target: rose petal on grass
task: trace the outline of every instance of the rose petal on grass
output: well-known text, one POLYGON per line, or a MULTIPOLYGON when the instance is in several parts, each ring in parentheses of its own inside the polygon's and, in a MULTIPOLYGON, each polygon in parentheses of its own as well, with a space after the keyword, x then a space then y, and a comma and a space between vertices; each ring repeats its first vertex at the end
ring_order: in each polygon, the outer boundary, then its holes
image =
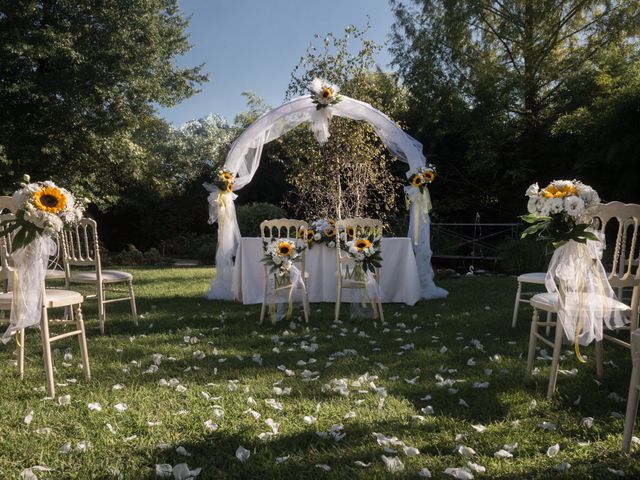
POLYGON ((251 452, 243 447, 244 446, 239 446, 236 451, 235 455, 238 460, 243 463, 247 461, 249 458, 251 454, 251 452))
POLYGON ((559 444, 556 443, 556 444, 548 448, 546 454, 548 457, 552 457, 556 456, 559 452, 560 451, 560 447, 559 444))
POLYGON ((402 461, 396 456, 392 457, 388 457, 382 454, 381 458, 387 470, 391 473, 398 473, 403 471, 405 467, 402 461))
POLYGON ((462 468, 446 468, 443 473, 451 476, 459 480, 472 480, 474 477, 470 470, 464 467, 462 468))
POLYGON ((100 403, 96 402, 92 402, 88 404, 88 409, 91 411, 101 411, 102 409, 102 407, 100 403))

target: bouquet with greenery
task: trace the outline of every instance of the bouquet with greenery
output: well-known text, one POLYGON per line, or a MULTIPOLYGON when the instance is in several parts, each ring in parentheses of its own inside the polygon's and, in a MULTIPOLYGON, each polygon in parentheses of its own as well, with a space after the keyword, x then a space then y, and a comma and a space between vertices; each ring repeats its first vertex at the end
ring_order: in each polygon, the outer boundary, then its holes
POLYGON ((521 238, 531 235, 536 235, 541 240, 550 242, 553 248, 557 248, 572 240, 579 243, 585 243, 589 240, 597 240, 596 235, 590 231, 593 209, 600 203, 600 199, 596 191, 591 187, 576 180, 553 180, 545 189, 540 189, 537 183, 530 186, 525 195, 529 197, 527 208, 529 213, 520 217, 525 222, 530 225, 521 233, 521 238))

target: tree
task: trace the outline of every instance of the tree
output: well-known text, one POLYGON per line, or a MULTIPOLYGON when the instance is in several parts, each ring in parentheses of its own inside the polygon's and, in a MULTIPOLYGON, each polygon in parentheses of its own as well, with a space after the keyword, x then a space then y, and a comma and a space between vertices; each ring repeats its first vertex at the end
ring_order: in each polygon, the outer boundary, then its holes
POLYGON ((199 67, 177 68, 173 60, 190 48, 185 33, 188 20, 181 15, 176 0, 120 1, 106 2, 94 0, 36 0, 24 1, 0 0, 0 152, 4 152, 6 167, 1 173, 0 188, 9 192, 23 173, 30 173, 33 178, 50 178, 90 199, 103 208, 114 203, 126 182, 144 176, 144 162, 148 154, 135 140, 136 131, 152 128, 158 131, 167 130, 154 117, 154 104, 170 106, 194 94, 198 84, 206 80, 199 67))
MULTIPOLYGON (((280 155, 287 174, 287 179, 293 188, 288 199, 288 205, 298 216, 311 219, 321 217, 337 218, 368 215, 384 219, 386 215, 396 209, 396 199, 399 182, 389 173, 389 165, 394 159, 369 125, 342 118, 335 117, 330 122, 330 139, 325 145, 319 145, 306 127, 299 127, 278 141, 282 148, 280 155)), ((374 55, 381 48, 365 37, 367 30, 361 31, 354 27, 348 27, 341 38, 329 33, 321 42, 321 48, 311 45, 294 70, 287 94, 287 98, 308 93, 308 86, 313 78, 318 77, 340 86, 342 93, 369 103, 382 110, 392 114, 390 109, 402 104, 399 99, 401 90, 393 78, 375 70, 374 55), (359 43, 359 51, 351 53, 351 39, 359 43)))
POLYGON ((456 192, 456 202, 449 205, 452 211, 475 210, 480 205, 496 216, 515 213, 508 203, 518 197, 534 175, 541 173, 547 178, 558 170, 564 152, 551 137, 550 131, 555 121, 570 108, 575 98, 566 91, 576 77, 591 67, 603 50, 627 43, 637 50, 640 16, 640 2, 636 0, 613 0, 604 2, 596 0, 413 0, 410 4, 390 0, 397 19, 393 28, 392 49, 394 61, 414 98, 416 107, 407 120, 430 143, 446 172, 444 184, 450 192, 456 192))

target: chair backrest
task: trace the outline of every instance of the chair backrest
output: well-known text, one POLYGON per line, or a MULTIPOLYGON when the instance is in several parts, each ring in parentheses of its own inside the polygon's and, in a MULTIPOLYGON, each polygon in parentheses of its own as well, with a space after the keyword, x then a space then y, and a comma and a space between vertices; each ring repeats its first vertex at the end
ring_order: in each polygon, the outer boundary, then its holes
POLYGON ((274 238, 278 238, 296 240, 297 243, 303 242, 306 237, 306 230, 309 228, 307 222, 300 220, 290 219, 286 219, 282 219, 264 220, 260 225, 261 238, 264 240, 268 240, 274 238))
POLYGON ((60 236, 64 254, 63 261, 66 275, 69 275, 70 266, 88 266, 92 267, 99 272, 101 268, 98 236, 97 231, 97 224, 93 219, 87 218, 82 218, 75 226, 65 228, 62 232, 60 236))
POLYGON ((605 251, 603 262, 605 268, 609 273, 609 281, 614 288, 627 288, 636 286, 640 281, 640 270, 639 266, 640 250, 639 238, 640 226, 640 205, 634 204, 626 204, 615 201, 610 203, 599 205, 594 215, 594 227, 605 235, 609 247, 605 251), (614 239, 614 243, 609 242, 614 239))
MULTIPOLYGON (((0 281, 8 280, 11 271, 13 271, 10 262, 10 256, 12 252, 11 235, 0 237, 0 281)), ((11 196, 0 196, 0 222, 10 221, 14 219, 17 207, 11 196)))
POLYGON ((367 238, 372 237, 374 241, 381 239, 383 235, 383 223, 379 220, 366 218, 354 217, 336 221, 335 225, 337 232, 336 239, 337 237, 336 245, 338 256, 338 261, 350 258, 347 254, 342 251, 340 245, 359 238, 367 238))

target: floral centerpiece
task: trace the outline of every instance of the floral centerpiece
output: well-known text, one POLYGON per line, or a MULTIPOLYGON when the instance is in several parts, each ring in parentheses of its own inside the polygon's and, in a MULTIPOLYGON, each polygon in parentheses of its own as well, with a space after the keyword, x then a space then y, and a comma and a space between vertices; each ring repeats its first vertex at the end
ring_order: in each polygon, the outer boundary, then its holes
POLYGON ((235 174, 228 169, 222 168, 217 170, 216 174, 216 178, 214 182, 215 186, 222 192, 232 192, 234 183, 235 174))
POLYGON ((541 190, 536 182, 527 189, 526 196, 529 197, 527 208, 529 213, 520 218, 530 226, 523 231, 521 238, 531 235, 536 235, 539 239, 551 242, 552 247, 557 248, 572 240, 583 244, 590 240, 597 240, 596 234, 588 230, 591 225, 593 209, 600 203, 600 199, 596 191, 591 187, 576 180, 554 180, 546 187, 541 190))
POLYGON ((70 192, 50 181, 30 183, 29 175, 25 175, 24 180, 21 184, 21 188, 14 192, 13 199, 17 207, 15 220, 1 222, 2 231, 0 237, 16 232, 12 240, 13 249, 17 250, 30 244, 38 236, 50 236, 61 232, 65 225, 73 225, 82 218, 84 208, 82 204, 78 202, 70 192))
MULTIPOLYGON (((311 222, 309 227, 306 231, 306 242, 308 247, 310 248, 315 244, 325 243, 329 248, 333 248, 337 245, 335 244, 337 232, 335 226, 335 220, 322 218, 311 222)), ((300 229, 300 234, 303 234, 304 229, 300 229)))
POLYGON ((320 110, 330 105, 334 105, 340 102, 342 99, 339 93, 339 87, 322 79, 314 78, 308 87, 313 100, 313 103, 316 104, 316 110, 320 110))

